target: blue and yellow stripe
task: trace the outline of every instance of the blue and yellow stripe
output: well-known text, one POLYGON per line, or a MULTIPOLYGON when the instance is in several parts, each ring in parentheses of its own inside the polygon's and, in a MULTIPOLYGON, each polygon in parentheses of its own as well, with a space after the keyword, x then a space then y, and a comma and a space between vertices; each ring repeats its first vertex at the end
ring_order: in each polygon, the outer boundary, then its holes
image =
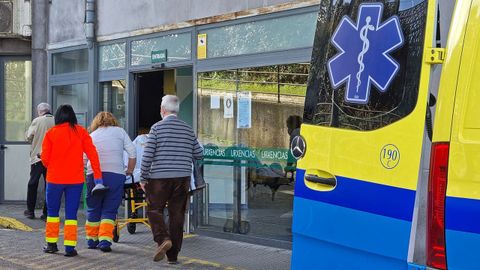
POLYGON ((320 192, 309 189, 304 182, 305 170, 297 170, 297 179, 295 189, 294 208, 292 269, 311 269, 319 266, 326 269, 354 269, 360 266, 364 269, 406 269, 412 218, 416 191, 337 176, 337 187, 333 191, 325 192, 320 192))

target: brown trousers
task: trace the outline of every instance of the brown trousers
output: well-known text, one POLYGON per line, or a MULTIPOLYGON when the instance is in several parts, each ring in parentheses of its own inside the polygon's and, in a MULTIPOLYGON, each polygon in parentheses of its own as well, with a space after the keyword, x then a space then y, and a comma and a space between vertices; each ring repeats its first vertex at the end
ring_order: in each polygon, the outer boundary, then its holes
POLYGON ((190 177, 178 178, 150 179, 145 187, 146 192, 147 210, 147 215, 152 231, 154 240, 159 246, 164 241, 168 239, 172 240, 172 248, 166 254, 169 260, 177 260, 178 253, 180 252, 183 238, 183 227, 189 188, 190 184, 190 177), (164 210, 168 202, 168 214, 169 218, 168 231, 164 219, 164 210))

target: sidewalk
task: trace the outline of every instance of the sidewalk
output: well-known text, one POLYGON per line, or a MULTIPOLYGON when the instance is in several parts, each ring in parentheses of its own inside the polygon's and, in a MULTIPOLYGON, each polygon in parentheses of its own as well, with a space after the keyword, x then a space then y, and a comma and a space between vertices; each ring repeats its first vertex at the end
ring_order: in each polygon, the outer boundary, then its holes
POLYGON ((185 235, 183 245, 179 260, 179 265, 172 266, 163 262, 153 262, 152 258, 155 247, 149 229, 142 225, 137 225, 137 232, 131 236, 124 228, 121 232, 119 242, 112 245, 113 253, 103 253, 98 250, 88 250, 82 240, 85 231, 83 226, 85 219, 83 211, 79 211, 79 241, 78 248, 79 256, 72 258, 62 256, 63 247, 60 240, 59 245, 60 252, 56 254, 43 254, 42 249, 44 242, 44 222, 39 219, 29 220, 23 216, 24 205, 0 204, 0 224, 4 217, 12 218, 30 227, 33 231, 27 231, 0 229, 0 242, 5 244, 0 245, 0 269, 150 269, 200 269, 213 270, 222 269, 226 270, 247 269, 264 270, 273 269, 290 269, 290 262, 291 250, 280 249, 196 235, 185 235))

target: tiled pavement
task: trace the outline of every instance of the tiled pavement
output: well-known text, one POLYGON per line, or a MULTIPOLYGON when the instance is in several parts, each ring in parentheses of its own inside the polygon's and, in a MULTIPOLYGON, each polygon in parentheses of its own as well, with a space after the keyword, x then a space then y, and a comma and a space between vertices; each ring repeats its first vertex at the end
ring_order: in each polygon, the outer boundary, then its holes
MULTIPOLYGON (((62 257, 62 244, 59 245, 60 252, 56 254, 44 254, 41 249, 44 242, 44 222, 38 219, 30 220, 23 217, 23 205, 10 205, 0 204, 0 216, 13 217, 31 227, 34 231, 28 232, 24 231, 0 229, 0 269, 148 269, 205 269, 209 270, 224 269, 270 269, 281 270, 290 268, 290 261, 291 251, 287 250, 195 235, 187 235, 184 240, 183 248, 179 258, 180 265, 169 265, 164 262, 153 262, 152 258, 155 247, 149 229, 142 225, 137 225, 137 232, 131 236, 124 228, 120 235, 120 241, 112 246, 114 252, 104 253, 98 250, 87 250, 84 241, 80 241, 78 246, 79 256, 72 258, 62 257)), ((79 224, 84 224, 84 213, 79 211, 79 224)), ((84 227, 79 227, 79 240, 84 234, 84 227)))

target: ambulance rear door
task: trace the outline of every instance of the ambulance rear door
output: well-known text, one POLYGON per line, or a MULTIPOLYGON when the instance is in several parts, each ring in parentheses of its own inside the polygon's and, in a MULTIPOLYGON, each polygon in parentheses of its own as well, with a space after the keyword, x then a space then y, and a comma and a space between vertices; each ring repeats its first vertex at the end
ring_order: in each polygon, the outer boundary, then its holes
POLYGON ((301 128, 301 136, 292 141, 292 155, 302 158, 298 161, 294 196, 292 269, 408 269, 407 260, 424 134, 430 66, 425 60, 426 47, 430 47, 433 39, 433 18, 435 1, 417 0, 375 1, 345 0, 335 1, 321 0, 305 106, 304 123, 301 128))
POLYGON ((480 269, 480 165, 480 38, 480 0, 457 1, 447 48, 449 52, 444 67, 439 92, 438 116, 435 121, 429 185, 429 230, 427 234, 428 244, 428 265, 440 269, 480 269), (451 125, 451 135, 447 132, 451 125))

